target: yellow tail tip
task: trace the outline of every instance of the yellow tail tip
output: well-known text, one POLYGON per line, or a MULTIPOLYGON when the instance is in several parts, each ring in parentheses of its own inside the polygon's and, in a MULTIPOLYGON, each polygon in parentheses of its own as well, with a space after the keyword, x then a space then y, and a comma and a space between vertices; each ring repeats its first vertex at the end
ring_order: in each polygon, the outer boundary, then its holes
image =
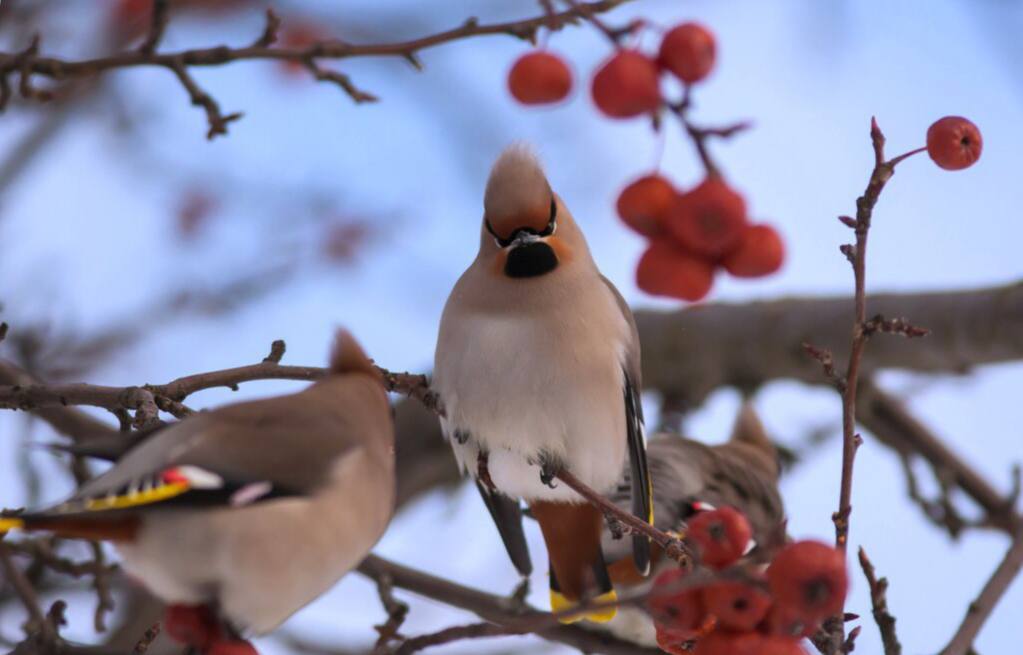
MULTIPOLYGON (((610 621, 617 615, 617 606, 604 607, 571 614, 572 609, 577 607, 578 603, 570 600, 558 591, 550 590, 550 596, 551 612, 558 615, 558 621, 563 624, 571 624, 583 620, 587 620, 598 623, 605 623, 610 621)), ((595 597, 592 602, 600 604, 617 602, 616 592, 612 590, 595 597)))
POLYGON ((8 518, 0 518, 0 534, 5 533, 11 530, 23 528, 24 524, 22 519, 10 517, 8 518))

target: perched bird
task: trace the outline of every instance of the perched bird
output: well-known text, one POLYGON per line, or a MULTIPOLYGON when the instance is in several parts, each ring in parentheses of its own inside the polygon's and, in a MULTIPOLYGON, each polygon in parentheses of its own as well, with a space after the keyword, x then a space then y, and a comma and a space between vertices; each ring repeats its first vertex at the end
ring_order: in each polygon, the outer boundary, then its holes
MULTIPOLYGON (((673 434, 663 433, 653 436, 648 443, 648 461, 653 484, 656 528, 685 535, 685 523, 698 512, 719 507, 730 506, 740 510, 751 525, 755 547, 747 556, 758 557, 758 551, 781 545, 785 538, 785 511, 778 487, 779 469, 777 452, 751 404, 743 403, 728 442, 711 446, 673 434)), ((647 589, 652 578, 642 578, 635 569, 626 544, 605 529, 603 544, 613 582, 616 586, 638 591, 647 589)), ((650 614, 635 608, 623 608, 619 616, 606 627, 619 637, 647 646, 656 645, 654 626, 650 614)), ((628 507, 631 486, 630 471, 624 470, 621 484, 611 498, 621 507, 628 507)), ((654 545, 651 557, 654 565, 658 569, 675 565, 654 545)))
MULTIPOLYGON (((644 520, 652 521, 651 490, 647 469, 640 401, 640 347, 632 314, 613 285, 597 269, 583 235, 562 199, 553 192, 535 156, 525 147, 513 146, 505 150, 494 165, 486 187, 478 255, 454 287, 444 309, 436 352, 433 384, 447 412, 441 424, 461 467, 473 476, 518 571, 525 577, 532 571, 517 499, 525 499, 543 534, 548 551, 552 610, 569 610, 586 597, 608 600, 616 598, 601 549, 602 514, 554 477, 563 468, 600 493, 613 490, 628 454, 632 475, 631 510, 644 520)), ((648 569, 649 541, 640 536, 632 541, 634 562, 640 571, 648 569)), ((615 614, 613 609, 565 618, 607 621, 615 614)))
POLYGON ((242 637, 267 633, 329 588, 360 561, 384 532, 394 508, 394 433, 389 404, 378 372, 348 332, 338 332, 327 375, 299 393, 231 405, 196 414, 153 432, 122 456, 107 472, 85 484, 69 500, 49 509, 0 518, 0 532, 15 528, 50 531, 59 535, 112 541, 122 556, 125 568, 153 593, 170 605, 165 626, 170 635, 208 653, 238 653, 242 637))

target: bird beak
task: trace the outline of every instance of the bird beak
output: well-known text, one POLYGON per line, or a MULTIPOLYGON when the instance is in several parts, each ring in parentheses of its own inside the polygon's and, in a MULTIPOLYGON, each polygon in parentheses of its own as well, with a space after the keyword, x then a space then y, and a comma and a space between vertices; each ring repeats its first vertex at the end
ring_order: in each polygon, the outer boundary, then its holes
POLYGON ((539 235, 527 230, 519 230, 514 236, 508 247, 512 249, 525 245, 541 241, 542 237, 539 235))

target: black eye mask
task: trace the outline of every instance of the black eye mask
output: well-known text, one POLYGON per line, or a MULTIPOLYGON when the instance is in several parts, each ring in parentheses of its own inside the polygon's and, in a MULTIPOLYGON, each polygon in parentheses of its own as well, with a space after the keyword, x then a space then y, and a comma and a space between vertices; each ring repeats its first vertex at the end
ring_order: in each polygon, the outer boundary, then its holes
POLYGON ((553 248, 546 243, 540 241, 536 241, 516 247, 509 251, 504 269, 505 275, 512 278, 525 278, 539 276, 554 270, 558 265, 558 258, 553 248))

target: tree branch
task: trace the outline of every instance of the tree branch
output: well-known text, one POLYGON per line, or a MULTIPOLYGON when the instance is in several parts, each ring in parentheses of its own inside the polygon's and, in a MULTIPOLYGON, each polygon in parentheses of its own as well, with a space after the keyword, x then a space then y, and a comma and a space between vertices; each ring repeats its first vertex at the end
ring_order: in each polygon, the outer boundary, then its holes
MULTIPOLYGON (((393 585, 470 612, 491 623, 508 626, 521 626, 523 621, 547 622, 551 615, 526 606, 517 605, 509 599, 473 589, 370 555, 358 568, 359 572, 375 581, 385 574, 389 576, 393 585)), ((612 655, 657 655, 659 650, 640 647, 607 634, 592 632, 573 625, 559 625, 538 630, 536 634, 545 639, 574 647, 584 652, 612 655)))
POLYGON ((161 0, 154 6, 153 21, 147 37, 140 48, 102 57, 78 60, 39 56, 37 41, 25 51, 0 53, 0 110, 11 94, 9 76, 20 74, 20 91, 24 97, 42 100, 47 93, 30 88, 31 76, 36 75, 59 81, 75 78, 94 77, 113 70, 140 67, 161 67, 172 71, 189 94, 192 103, 205 109, 209 128, 208 139, 226 133, 228 123, 241 117, 240 113, 222 115, 216 101, 200 88, 188 71, 192 67, 216 66, 238 61, 264 60, 293 61, 307 68, 316 79, 338 84, 357 102, 374 100, 373 96, 356 88, 347 76, 339 72, 323 70, 314 63, 319 59, 345 59, 357 57, 399 57, 416 64, 419 51, 463 39, 487 35, 504 34, 533 42, 540 28, 555 31, 615 8, 629 0, 598 0, 588 3, 580 3, 567 10, 516 21, 483 24, 471 17, 458 27, 407 41, 377 44, 353 44, 338 39, 319 41, 303 47, 272 47, 280 21, 269 11, 264 31, 251 45, 235 48, 224 46, 190 49, 167 53, 156 52, 167 22, 166 1, 161 0))

